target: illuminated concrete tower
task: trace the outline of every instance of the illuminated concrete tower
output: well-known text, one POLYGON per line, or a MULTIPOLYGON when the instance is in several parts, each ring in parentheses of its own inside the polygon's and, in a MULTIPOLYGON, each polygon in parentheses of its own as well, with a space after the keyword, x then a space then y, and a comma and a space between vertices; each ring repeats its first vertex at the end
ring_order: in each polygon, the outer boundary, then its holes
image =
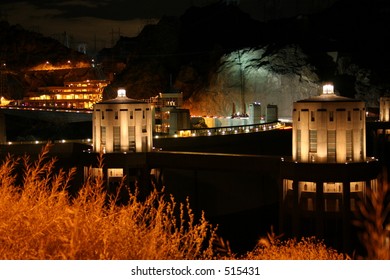
POLYGON ((390 97, 388 96, 384 97, 380 97, 380 121, 383 122, 389 122, 390 120, 390 97))
POLYGON ((249 124, 258 124, 261 122, 262 114, 261 107, 261 103, 255 102, 250 104, 249 105, 249 124))
POLYGON ((114 99, 103 101, 95 104, 93 110, 93 152, 113 153, 118 152, 147 152, 152 150, 152 113, 150 104, 145 102, 128 98, 124 89, 118 89, 118 96, 114 99))
POLYGON ((360 101, 335 95, 333 89, 333 85, 325 85, 323 88, 323 93, 319 96, 295 102, 293 106, 293 160, 301 162, 318 162, 323 163, 327 162, 331 163, 360 162, 365 160, 366 154, 365 131, 365 103, 360 101))
POLYGON ((348 249, 348 243, 350 238, 351 212, 356 210, 357 201, 365 197, 367 188, 377 189, 377 178, 380 170, 378 161, 373 158, 366 158, 366 113, 365 104, 360 101, 335 95, 333 89, 333 85, 324 85, 323 93, 319 96, 299 101, 293 104, 293 120, 292 159, 284 158, 281 164, 281 174, 282 182, 281 198, 282 228, 288 224, 293 235, 314 234, 320 237, 324 235, 325 227, 335 226, 336 231, 341 232, 344 247, 348 249), (328 226, 331 218, 333 222, 328 226), (312 226, 307 225, 314 222, 312 226))

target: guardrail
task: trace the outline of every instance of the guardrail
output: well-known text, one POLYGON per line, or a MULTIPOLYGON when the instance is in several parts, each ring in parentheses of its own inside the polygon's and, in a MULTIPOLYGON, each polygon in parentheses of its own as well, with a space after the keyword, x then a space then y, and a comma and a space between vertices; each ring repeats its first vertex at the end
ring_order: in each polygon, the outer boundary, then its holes
POLYGON ((204 128, 190 129, 178 130, 175 134, 171 135, 156 135, 155 138, 189 137, 206 136, 224 135, 249 133, 266 131, 286 128, 286 123, 278 121, 274 122, 256 124, 244 125, 232 126, 220 127, 204 128))
POLYGON ((31 144, 45 144, 50 143, 57 144, 72 143, 91 144, 92 144, 92 139, 73 139, 69 140, 65 139, 60 139, 62 140, 42 140, 22 141, 12 141, 0 142, 0 145, 12 145, 31 144))

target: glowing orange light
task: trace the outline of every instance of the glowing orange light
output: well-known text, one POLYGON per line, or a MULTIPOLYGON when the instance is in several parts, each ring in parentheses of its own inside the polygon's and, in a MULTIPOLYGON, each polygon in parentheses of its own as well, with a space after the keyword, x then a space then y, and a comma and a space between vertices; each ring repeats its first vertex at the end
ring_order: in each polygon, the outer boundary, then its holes
POLYGON ((334 94, 334 86, 331 84, 327 84, 323 85, 323 94, 334 94))

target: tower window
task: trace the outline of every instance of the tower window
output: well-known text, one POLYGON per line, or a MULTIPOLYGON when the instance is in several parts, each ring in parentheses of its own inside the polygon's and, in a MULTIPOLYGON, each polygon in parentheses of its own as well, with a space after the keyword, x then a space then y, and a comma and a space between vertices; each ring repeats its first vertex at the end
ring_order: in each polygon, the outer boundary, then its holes
POLYGON ((334 130, 328 130, 327 135, 327 150, 328 162, 336 162, 336 131, 334 130))
POLYGON ((297 152, 296 150, 297 154, 297 160, 300 161, 301 159, 301 130, 297 130, 297 152))
POLYGON ((113 148, 115 152, 118 151, 120 151, 120 127, 118 126, 114 126, 113 129, 113 148))
POLYGON ((316 153, 317 151, 317 131, 315 130, 309 130, 309 152, 312 153, 316 153))
POLYGON ((352 161, 353 159, 353 145, 352 138, 353 140, 352 130, 346 130, 346 160, 348 161, 352 161))
POLYGON ((334 113, 335 112, 331 111, 329 113, 329 121, 332 122, 334 121, 334 113))
POLYGON ((136 150, 135 137, 135 126, 129 126, 128 129, 128 133, 129 149, 130 151, 134 151, 136 150))
POLYGON ((130 115, 129 113, 130 116, 130 119, 133 119, 133 111, 130 111, 130 115))
POLYGON ((315 122, 315 112, 313 111, 310 112, 311 118, 312 123, 314 120, 315 122))
POLYGON ((347 114, 347 120, 350 121, 351 121, 351 111, 348 111, 347 114))
POLYGON ((363 129, 361 129, 360 132, 360 160, 363 160, 364 158, 364 140, 365 134, 363 129))
POLYGON ((116 110, 114 115, 116 120, 118 119, 118 110, 117 112, 116 110))
POLYGON ((101 130, 101 145, 104 146, 106 145, 106 127, 103 127, 102 125, 101 130))

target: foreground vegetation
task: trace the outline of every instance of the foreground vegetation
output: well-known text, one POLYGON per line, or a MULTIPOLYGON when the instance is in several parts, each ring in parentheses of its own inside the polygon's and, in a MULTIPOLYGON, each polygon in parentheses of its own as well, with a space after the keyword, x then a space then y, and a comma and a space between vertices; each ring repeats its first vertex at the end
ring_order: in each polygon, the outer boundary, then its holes
POLYGON ((197 220, 188 203, 184 204, 176 203, 174 198, 156 190, 152 191, 146 199, 140 199, 137 193, 130 193, 129 203, 125 205, 118 205, 116 196, 106 194, 102 178, 89 177, 76 196, 70 196, 68 192, 75 170, 64 171, 55 169, 55 159, 48 157, 48 147, 45 147, 38 159, 33 161, 27 156, 19 158, 8 156, 0 166, 0 259, 77 259, 150 259, 201 259, 205 260, 216 259, 347 259, 348 257, 327 247, 313 238, 282 241, 271 232, 268 237, 260 239, 257 246, 250 252, 239 256, 233 253, 222 239, 217 234, 218 229, 209 223, 204 216, 197 220))

